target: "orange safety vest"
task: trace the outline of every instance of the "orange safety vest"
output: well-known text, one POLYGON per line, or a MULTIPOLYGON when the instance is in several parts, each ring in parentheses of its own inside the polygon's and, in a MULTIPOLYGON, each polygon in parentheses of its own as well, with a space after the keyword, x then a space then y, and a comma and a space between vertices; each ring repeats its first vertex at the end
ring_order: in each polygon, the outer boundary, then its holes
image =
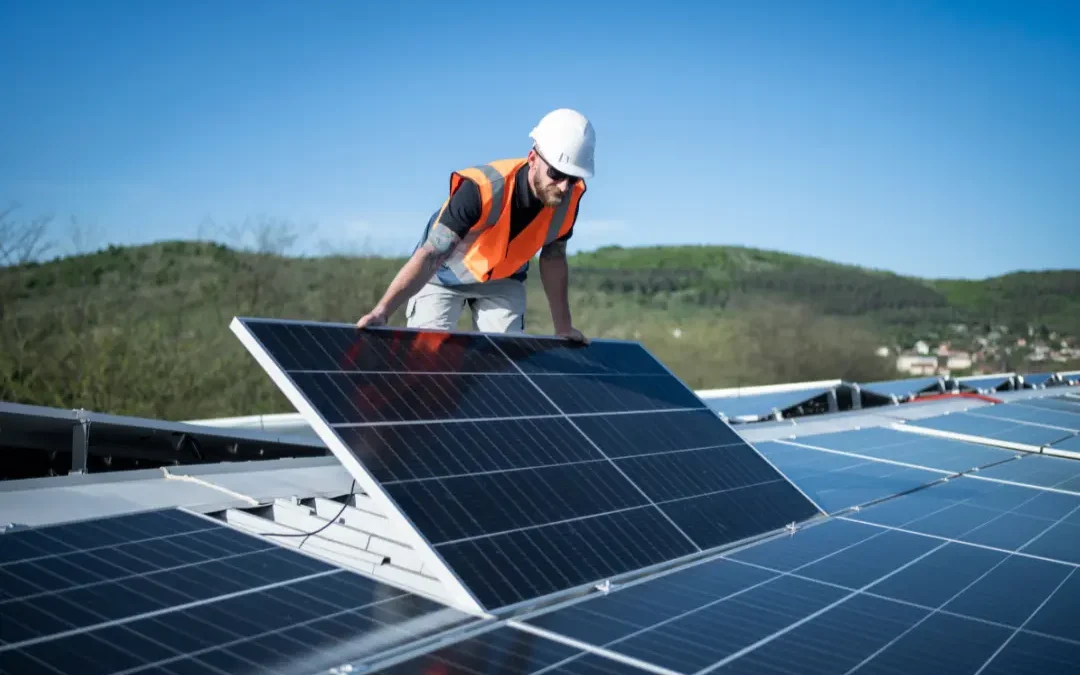
POLYGON ((578 179, 560 205, 554 207, 543 207, 531 222, 514 239, 510 240, 511 204, 517 174, 528 158, 501 160, 451 173, 449 195, 432 222, 437 223, 452 197, 466 178, 478 184, 482 207, 480 218, 446 261, 444 271, 448 270, 456 282, 473 283, 509 277, 525 267, 532 257, 545 246, 570 231, 576 219, 578 204, 586 189, 584 181, 578 179))

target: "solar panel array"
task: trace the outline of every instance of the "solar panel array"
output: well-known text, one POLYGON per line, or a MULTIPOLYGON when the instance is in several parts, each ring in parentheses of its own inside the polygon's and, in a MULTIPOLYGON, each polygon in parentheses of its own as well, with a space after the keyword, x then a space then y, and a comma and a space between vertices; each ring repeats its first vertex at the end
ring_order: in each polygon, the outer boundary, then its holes
POLYGON ((403 518, 402 527, 411 530, 418 550, 429 551, 444 583, 460 586, 480 609, 490 610, 519 604, 681 558, 821 515, 821 511, 638 343, 597 340, 585 348, 560 339, 379 329, 359 332, 354 326, 237 318, 232 329, 367 492, 403 518))
POLYGON ((646 351, 631 343, 600 341, 586 348, 548 339, 378 330, 295 322, 239 321, 232 327, 372 498, 379 498, 403 527, 484 610, 543 600, 507 618, 479 618, 237 530, 208 517, 168 510, 0 534, 0 673, 419 673, 623 673, 1074 672, 1080 656, 1080 461, 1039 453, 1080 439, 1070 426, 1079 401, 1066 396, 1028 400, 880 428, 791 436, 750 447, 646 351), (588 585, 627 572, 646 572, 597 591, 588 585), (1031 441, 1030 452, 1004 448, 1003 438, 1031 441), (750 542, 791 522, 800 527, 750 542), (731 541, 741 546, 703 553, 731 541), (949 430, 960 419, 963 437, 949 430))
MULTIPOLYGON (((711 672, 760 673, 929 672, 969 673, 1066 672, 1080 659, 1080 628, 1073 618, 1080 579, 1072 562, 1029 555, 1018 537, 1009 549, 987 548, 944 537, 841 518, 711 561, 528 618, 525 623, 655 667, 654 672, 697 673, 711 672)), ((984 521, 970 521, 948 530, 961 536, 976 531, 984 521)), ((1061 523, 1047 518, 1036 521, 1042 531, 1051 531, 1061 523)), ((910 527, 918 512, 896 519, 901 526, 910 527)), ((889 503, 899 506, 917 498, 912 494, 889 503)), ((942 488, 935 487, 915 494, 930 494, 942 488)))
POLYGON ((163 510, 11 532, 0 535, 0 671, 13 674, 70 673, 315 672, 478 621, 464 613, 234 529, 209 518, 177 510, 163 510))

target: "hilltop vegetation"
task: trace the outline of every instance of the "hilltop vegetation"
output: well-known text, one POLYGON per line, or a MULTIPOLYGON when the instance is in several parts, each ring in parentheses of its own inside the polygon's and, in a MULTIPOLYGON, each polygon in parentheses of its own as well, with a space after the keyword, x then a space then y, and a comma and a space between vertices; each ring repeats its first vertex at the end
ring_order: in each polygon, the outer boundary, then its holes
MULTIPOLYGON (((240 315, 352 322, 375 303, 403 260, 377 257, 289 257, 273 242, 248 252, 204 242, 169 242, 146 246, 117 247, 42 263, 22 263, 0 268, 0 400, 176 419, 286 411, 292 408, 227 328, 231 317, 240 315)), ((572 303, 576 324, 589 335, 638 339, 692 387, 721 387, 833 378, 868 381, 898 376, 891 362, 873 354, 878 345, 894 343, 898 335, 947 322, 1050 322, 1055 329, 1080 334, 1080 272, 1014 274, 982 282, 927 281, 791 255, 734 247, 665 247, 632 249, 608 248, 571 257, 572 303)), ((528 332, 542 334, 553 330, 536 268, 530 276, 528 332)))

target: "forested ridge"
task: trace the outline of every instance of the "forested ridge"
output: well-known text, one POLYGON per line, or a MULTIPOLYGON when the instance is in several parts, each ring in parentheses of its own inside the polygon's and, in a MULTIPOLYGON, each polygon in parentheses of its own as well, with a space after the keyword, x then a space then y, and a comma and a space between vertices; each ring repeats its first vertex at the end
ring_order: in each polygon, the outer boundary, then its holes
MULTIPOLYGON (((231 317, 238 315, 353 322, 374 304, 404 260, 370 256, 296 257, 273 248, 241 250, 214 243, 185 241, 123 247, 0 268, 0 400, 177 419, 290 411, 291 407, 227 328, 231 317)), ((964 324, 981 331, 1002 325, 1019 334, 1033 324, 1045 334, 1080 335, 1080 271, 1019 272, 979 281, 921 279, 777 252, 725 246, 606 248, 571 256, 571 300, 576 324, 588 335, 638 339, 692 387, 724 387, 831 378, 867 381, 895 377, 894 360, 875 356, 878 346, 907 346, 924 335, 946 335, 949 325, 964 324)), ((529 277, 529 333, 545 334, 552 329, 536 266, 529 277)))

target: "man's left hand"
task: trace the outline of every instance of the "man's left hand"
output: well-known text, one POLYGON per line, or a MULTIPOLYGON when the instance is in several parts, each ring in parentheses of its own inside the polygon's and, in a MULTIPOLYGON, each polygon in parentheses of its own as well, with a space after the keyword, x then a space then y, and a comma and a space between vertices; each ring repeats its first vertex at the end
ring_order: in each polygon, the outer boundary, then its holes
POLYGON ((571 326, 571 327, 557 332, 557 335, 566 339, 583 344, 588 344, 589 342, 588 338, 579 330, 571 326))

